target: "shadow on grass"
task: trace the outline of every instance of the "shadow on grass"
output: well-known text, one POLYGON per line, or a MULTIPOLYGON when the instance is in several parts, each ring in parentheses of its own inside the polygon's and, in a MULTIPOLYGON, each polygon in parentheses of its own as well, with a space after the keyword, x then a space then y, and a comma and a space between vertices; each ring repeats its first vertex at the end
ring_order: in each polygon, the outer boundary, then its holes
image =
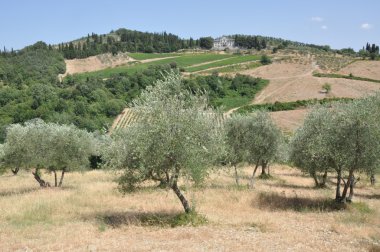
POLYGON ((367 199, 380 199, 380 194, 365 194, 355 193, 355 195, 353 196, 357 197, 355 196, 367 199))
MULTIPOLYGON (((347 208, 346 204, 336 202, 331 199, 317 199, 296 197, 286 197, 285 195, 281 195, 277 193, 263 193, 263 192, 258 195, 258 199, 257 203, 259 208, 273 210, 273 211, 280 210, 291 210, 301 212, 326 212, 337 211, 342 210, 347 208)), ((256 200, 253 204, 254 208, 255 206, 256 200)))
POLYGON ((281 184, 272 184, 269 186, 274 187, 281 188, 298 189, 316 190, 325 189, 327 188, 323 188, 312 186, 295 185, 289 184, 279 183, 281 184))
POLYGON ((41 190, 41 187, 31 187, 29 188, 25 188, 12 190, 6 191, 0 191, 0 197, 7 197, 11 196, 27 194, 33 192, 40 190, 41 190))
POLYGON ((101 223, 114 228, 118 228, 124 225, 131 226, 151 226, 166 227, 189 226, 198 226, 208 223, 207 219, 202 215, 195 212, 187 213, 172 213, 162 212, 152 213, 130 212, 113 212, 97 215, 96 217, 101 223))
POLYGON ((41 187, 36 185, 36 187, 32 187, 17 189, 5 191, 0 191, 0 197, 8 197, 18 195, 22 195, 34 192, 41 190, 73 190, 77 188, 73 186, 67 186, 57 187, 51 186, 53 187, 41 187))

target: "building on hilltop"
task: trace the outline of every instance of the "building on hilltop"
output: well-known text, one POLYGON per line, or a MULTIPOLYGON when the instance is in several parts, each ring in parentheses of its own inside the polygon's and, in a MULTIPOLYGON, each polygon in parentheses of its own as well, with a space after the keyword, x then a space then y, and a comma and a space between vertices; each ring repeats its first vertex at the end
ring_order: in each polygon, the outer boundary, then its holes
POLYGON ((224 36, 214 39, 213 47, 212 49, 216 50, 233 49, 237 49, 237 47, 235 47, 235 40, 232 38, 224 36))

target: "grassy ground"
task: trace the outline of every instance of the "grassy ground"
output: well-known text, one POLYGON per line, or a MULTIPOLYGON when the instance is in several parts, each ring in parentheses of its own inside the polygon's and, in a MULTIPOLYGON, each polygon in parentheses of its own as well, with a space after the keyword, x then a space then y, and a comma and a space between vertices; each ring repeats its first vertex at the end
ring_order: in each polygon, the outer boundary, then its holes
POLYGON ((245 64, 231 65, 223 67, 219 67, 216 69, 211 69, 206 71, 202 71, 202 73, 211 73, 215 72, 222 73, 238 73, 236 72, 247 70, 256 68, 261 66, 263 65, 259 62, 255 62, 257 61, 248 63, 245 64))
POLYGON ((260 56, 256 55, 242 55, 244 56, 239 55, 239 56, 228 58, 224 60, 198 66, 184 68, 189 72, 195 72, 209 69, 210 68, 221 67, 236 64, 248 62, 253 61, 258 61, 260 58, 260 56))
POLYGON ((189 66, 217 60, 226 59, 234 56, 233 55, 225 54, 217 54, 207 53, 205 54, 182 54, 181 56, 174 58, 164 59, 146 63, 134 63, 123 66, 112 68, 105 69, 100 71, 91 72, 79 74, 75 75, 79 78, 95 77, 104 78, 108 78, 115 74, 124 73, 133 73, 139 70, 147 69, 151 65, 155 65, 168 64, 176 61, 178 67, 187 67, 189 66))
POLYGON ((257 93, 258 93, 266 87, 269 83, 269 81, 264 79, 261 79, 257 85, 253 88, 250 90, 252 90, 250 95, 243 96, 238 93, 238 92, 231 90, 227 91, 225 96, 220 98, 215 99, 215 104, 218 104, 223 107, 223 111, 227 111, 233 108, 235 108, 245 106, 249 106, 249 105, 255 97, 257 93))
POLYGON ((139 60, 145 60, 150 59, 163 58, 168 57, 179 56, 182 54, 178 53, 128 53, 128 55, 134 59, 139 60))
MULTIPOLYGON (((380 186, 369 187, 365 174, 357 186, 354 202, 346 209, 339 210, 328 200, 334 197, 333 183, 335 178, 330 177, 329 189, 314 189, 312 179, 291 168, 283 166, 271 166, 272 180, 257 180, 254 191, 247 189, 248 178, 252 170, 251 166, 240 170, 241 185, 236 187, 232 171, 223 170, 213 173, 203 186, 195 188, 184 182, 182 188, 188 188, 184 193, 207 222, 202 220, 199 226, 170 227, 169 222, 180 219, 179 215, 183 210, 176 196, 170 191, 149 186, 138 192, 124 196, 117 192, 113 174, 97 171, 82 173, 68 173, 62 189, 40 189, 30 173, 22 172, 19 176, 4 175, 0 177, 0 251, 145 251, 149 250, 172 251, 198 251, 203 250, 226 251, 363 251, 379 248, 380 240, 380 186)), ((48 179, 52 180, 52 176, 44 175, 48 179)))

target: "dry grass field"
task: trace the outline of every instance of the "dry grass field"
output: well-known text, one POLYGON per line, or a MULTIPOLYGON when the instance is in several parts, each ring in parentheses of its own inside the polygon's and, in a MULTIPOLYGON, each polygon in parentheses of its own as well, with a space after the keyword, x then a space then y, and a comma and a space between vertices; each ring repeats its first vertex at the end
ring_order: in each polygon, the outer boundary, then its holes
POLYGON ((280 111, 274 112, 270 112, 271 117, 276 124, 282 131, 290 133, 293 132, 302 125, 304 120, 306 116, 309 111, 306 109, 296 109, 298 110, 280 111))
POLYGON ((332 88, 329 97, 343 97, 358 98, 368 95, 373 92, 380 90, 380 85, 377 83, 362 81, 344 79, 328 78, 321 78, 313 77, 312 74, 318 67, 312 64, 308 64, 286 63, 281 62, 241 72, 242 73, 271 80, 270 81, 269 85, 256 96, 253 103, 257 104, 264 103, 272 103, 277 101, 281 102, 301 100, 312 99, 316 98, 321 99, 326 98, 326 94, 320 92, 323 84, 328 83, 330 84, 332 88))
POLYGON ((223 170, 213 173, 202 187, 195 188, 185 183, 186 195, 196 207, 198 212, 206 217, 208 222, 200 226, 170 227, 166 220, 183 211, 179 201, 172 192, 151 186, 132 194, 122 195, 116 190, 117 185, 114 181, 114 174, 101 171, 92 171, 84 173, 68 173, 62 189, 40 189, 30 173, 23 172, 15 177, 5 173, 0 178, 0 251, 191 251, 364 251, 380 249, 380 188, 378 183, 375 187, 370 187, 364 174, 356 190, 355 202, 343 210, 334 210, 325 200, 334 197, 333 176, 328 189, 314 189, 312 180, 295 169, 285 166, 273 165, 270 170, 274 178, 269 180, 257 180, 255 189, 249 190, 246 186, 251 167, 241 168, 242 186, 237 187, 234 183, 233 173, 223 170))

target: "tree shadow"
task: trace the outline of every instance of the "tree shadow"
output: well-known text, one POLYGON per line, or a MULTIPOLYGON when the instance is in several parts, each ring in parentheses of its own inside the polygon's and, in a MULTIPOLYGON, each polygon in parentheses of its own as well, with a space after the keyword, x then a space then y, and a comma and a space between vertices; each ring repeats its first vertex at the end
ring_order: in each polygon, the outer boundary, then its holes
POLYGON ((309 178, 310 178, 310 175, 302 173, 288 173, 276 172, 276 174, 274 175, 278 176, 293 177, 309 178))
POLYGON ((130 211, 128 212, 109 212, 100 214, 96 214, 94 217, 103 224, 113 228, 118 228, 125 225, 128 226, 148 226, 169 227, 173 227, 186 225, 195 226, 201 225, 207 223, 207 221, 205 217, 194 212, 189 213, 179 212, 140 212, 130 211))
POLYGON ((0 191, 0 197, 8 197, 18 195, 22 195, 34 192, 41 190, 70 190, 77 189, 73 186, 69 186, 55 187, 54 186, 50 187, 45 187, 35 186, 37 187, 32 187, 17 189, 10 190, 4 191, 0 191))
POLYGON ((150 213, 128 212, 116 212, 114 213, 109 213, 102 215, 98 216, 105 224, 114 228, 117 228, 123 225, 132 226, 130 225, 137 226, 159 226, 163 227, 167 226, 171 226, 171 220, 177 215, 173 213, 166 213, 162 212, 156 213, 150 213))
POLYGON ((282 184, 271 184, 270 187, 284 188, 295 189, 300 189, 315 190, 324 189, 326 188, 321 188, 313 186, 296 185, 290 184, 284 184, 280 183, 282 184))
POLYGON ((277 193, 260 193, 258 196, 258 201, 252 202, 252 206, 255 207, 257 202, 259 208, 264 209, 275 211, 278 210, 291 210, 301 212, 326 212, 337 211, 342 210, 347 208, 346 204, 336 202, 331 199, 320 199, 304 198, 296 196, 294 197, 286 197, 285 195, 281 195, 277 193))
POLYGON ((380 199, 380 194, 372 194, 368 195, 368 194, 355 193, 354 196, 355 196, 367 199, 380 199))
POLYGON ((37 191, 42 189, 44 188, 38 187, 32 187, 28 188, 25 188, 13 190, 4 191, 0 191, 0 197, 8 197, 17 195, 21 195, 26 194, 37 191))

